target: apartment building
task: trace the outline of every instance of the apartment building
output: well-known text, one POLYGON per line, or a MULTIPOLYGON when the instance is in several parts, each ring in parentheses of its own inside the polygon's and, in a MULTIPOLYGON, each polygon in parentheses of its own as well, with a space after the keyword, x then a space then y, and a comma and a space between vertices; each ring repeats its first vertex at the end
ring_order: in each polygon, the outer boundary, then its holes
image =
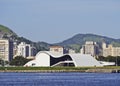
POLYGON ((89 54, 93 56, 94 56, 98 55, 98 51, 99 51, 97 43, 92 41, 87 41, 86 40, 85 45, 82 46, 81 50, 81 54, 89 54))
POLYGON ((32 46, 29 44, 24 43, 26 42, 21 42, 17 47, 17 55, 15 56, 22 56, 26 58, 27 57, 35 56, 36 54, 36 49, 32 46))
POLYGON ((6 39, 0 39, 0 59, 4 60, 5 61, 11 61, 13 57, 13 41, 6 39))
POLYGON ((108 56, 120 56, 120 47, 114 47, 110 44, 109 43, 108 47, 106 43, 101 44, 104 46, 102 46, 103 50, 103 56, 107 57, 108 56))

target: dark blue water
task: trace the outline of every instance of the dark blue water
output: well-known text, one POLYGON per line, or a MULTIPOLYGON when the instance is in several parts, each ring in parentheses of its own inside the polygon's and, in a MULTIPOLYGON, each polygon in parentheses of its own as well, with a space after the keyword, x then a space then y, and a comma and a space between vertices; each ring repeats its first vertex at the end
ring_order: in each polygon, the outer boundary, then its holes
POLYGON ((120 86, 120 74, 118 73, 107 73, 109 74, 105 73, 0 73, 0 86, 120 86))

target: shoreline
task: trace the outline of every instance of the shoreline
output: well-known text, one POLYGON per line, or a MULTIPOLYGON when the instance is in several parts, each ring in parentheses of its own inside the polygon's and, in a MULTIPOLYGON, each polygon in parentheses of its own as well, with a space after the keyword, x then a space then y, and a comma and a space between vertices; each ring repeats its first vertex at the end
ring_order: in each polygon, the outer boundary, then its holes
POLYGON ((9 72, 13 73, 11 72, 15 73, 13 72, 18 73, 62 73, 67 72, 68 73, 72 72, 81 73, 120 73, 120 70, 116 69, 90 69, 86 70, 0 70, 0 73, 5 73, 9 72))
POLYGON ((0 72, 23 72, 30 73, 28 72, 39 73, 56 73, 69 72, 67 73, 72 72, 76 72, 80 73, 78 72, 83 73, 120 73, 120 66, 116 67, 117 66, 108 66, 106 67, 0 67, 0 72))
POLYGON ((10 72, 23 73, 31 73, 29 72, 34 73, 57 73, 70 72, 81 72, 81 73, 86 71, 84 70, 0 70, 0 74, 2 72, 10 72))

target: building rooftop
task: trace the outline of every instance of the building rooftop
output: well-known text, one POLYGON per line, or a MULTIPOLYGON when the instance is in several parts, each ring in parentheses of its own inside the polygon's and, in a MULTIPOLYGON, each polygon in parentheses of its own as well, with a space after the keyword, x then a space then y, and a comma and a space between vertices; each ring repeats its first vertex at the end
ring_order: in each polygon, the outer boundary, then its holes
POLYGON ((50 48, 64 48, 61 46, 50 46, 50 48))

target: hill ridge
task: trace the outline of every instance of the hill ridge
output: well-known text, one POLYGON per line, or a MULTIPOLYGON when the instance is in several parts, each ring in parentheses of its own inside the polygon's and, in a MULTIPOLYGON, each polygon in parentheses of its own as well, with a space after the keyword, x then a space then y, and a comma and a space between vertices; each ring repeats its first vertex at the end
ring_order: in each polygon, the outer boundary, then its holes
POLYGON ((12 31, 12 30, 5 26, 0 24, 0 32, 6 33, 9 34, 15 34, 16 36, 16 33, 12 31))
POLYGON ((30 43, 28 44, 33 44, 37 49, 37 51, 44 50, 49 50, 49 46, 54 45, 58 45, 68 48, 75 49, 78 53, 80 49, 83 44, 87 41, 92 41, 97 42, 100 46, 103 41, 104 41, 108 44, 113 44, 113 46, 115 46, 120 47, 120 39, 110 38, 112 37, 103 36, 95 34, 89 33, 84 34, 80 33, 73 36, 72 37, 62 41, 62 42, 51 44, 50 44, 46 42, 34 42, 23 37, 19 37, 17 34, 7 27, 2 25, 0 25, 0 37, 2 33, 4 35, 1 37, 6 38, 12 38, 13 40, 17 40, 18 43, 23 42, 30 43))

